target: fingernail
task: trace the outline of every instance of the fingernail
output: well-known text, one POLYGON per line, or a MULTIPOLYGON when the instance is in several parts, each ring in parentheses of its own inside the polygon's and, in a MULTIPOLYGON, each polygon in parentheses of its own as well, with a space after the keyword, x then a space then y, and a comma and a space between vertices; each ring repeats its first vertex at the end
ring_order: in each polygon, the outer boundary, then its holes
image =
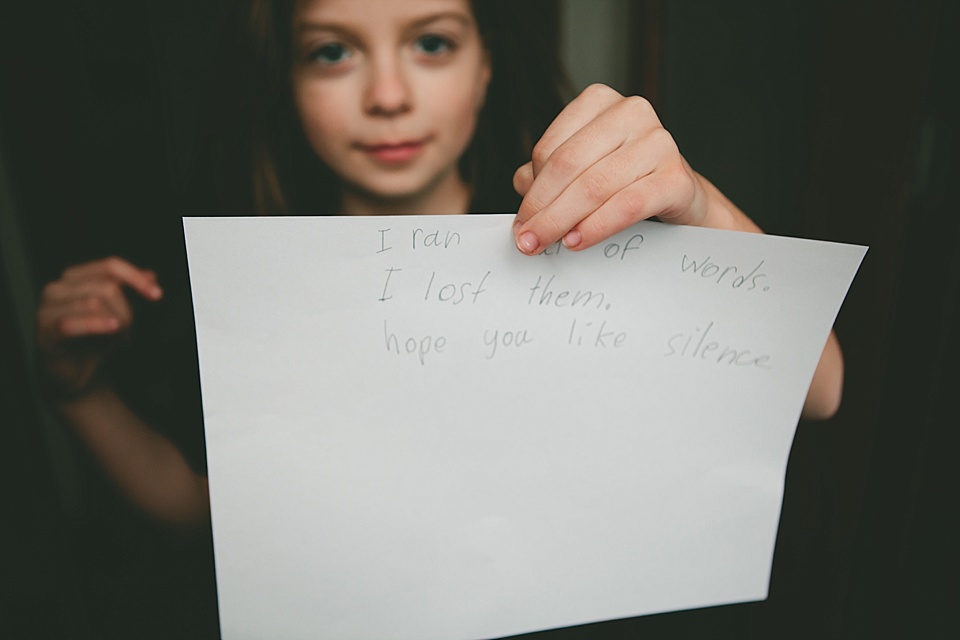
POLYGON ((562 240, 564 246, 569 249, 573 249, 581 243, 582 237, 579 231, 575 229, 573 229, 564 236, 562 240))
POLYGON ((518 237, 516 242, 517 246, 520 251, 529 255, 535 253, 538 249, 540 245, 538 238, 534 233, 527 231, 522 234, 518 237))
POLYGON ((160 286, 156 285, 151 288, 151 294, 152 298, 156 300, 161 298, 163 295, 163 291, 160 286))

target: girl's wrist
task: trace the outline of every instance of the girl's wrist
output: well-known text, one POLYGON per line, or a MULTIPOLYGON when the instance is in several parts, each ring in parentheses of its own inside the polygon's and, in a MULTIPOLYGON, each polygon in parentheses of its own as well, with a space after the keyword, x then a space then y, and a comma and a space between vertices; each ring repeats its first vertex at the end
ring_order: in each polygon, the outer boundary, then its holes
POLYGON ((735 205, 714 185, 707 179, 694 171, 695 179, 698 183, 698 188, 702 191, 705 202, 705 210, 698 226, 720 229, 758 233, 764 233, 761 229, 735 205))
POLYGON ((55 409, 62 414, 72 408, 87 404, 98 402, 103 395, 110 392, 110 386, 106 381, 100 378, 94 379, 79 387, 75 387, 60 383, 50 376, 40 375, 39 386, 42 397, 55 409))

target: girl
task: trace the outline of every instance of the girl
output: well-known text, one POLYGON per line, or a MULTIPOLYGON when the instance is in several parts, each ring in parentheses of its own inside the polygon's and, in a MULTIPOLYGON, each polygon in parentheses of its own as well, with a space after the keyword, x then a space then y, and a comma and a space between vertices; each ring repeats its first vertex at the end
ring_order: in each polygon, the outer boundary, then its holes
MULTIPOLYGON (((513 235, 518 250, 532 256, 558 240, 574 252, 591 246, 639 220, 655 217, 665 222, 758 232, 758 228, 711 184, 688 165, 647 101, 600 86, 590 87, 562 108, 561 75, 554 45, 537 31, 539 3, 485 0, 311 0, 274 2, 253 0, 243 22, 250 37, 245 56, 232 58, 243 97, 230 93, 230 109, 223 110, 224 143, 220 148, 221 185, 253 206, 229 195, 227 208, 266 214, 313 213, 343 215, 458 214, 470 212, 517 211, 513 235), (244 159, 238 170, 229 159, 244 159)), ((189 390, 160 397, 183 410, 172 417, 130 400, 148 386, 110 369, 109 355, 134 324, 131 302, 139 298, 156 303, 174 294, 161 292, 156 274, 117 257, 70 268, 44 291, 38 314, 40 354, 53 402, 66 423, 78 433, 133 502, 165 522, 200 524, 208 518, 207 482, 202 464, 188 463, 180 448, 160 434, 170 422, 186 423, 195 434, 202 433, 195 361, 178 364, 163 376, 187 380, 189 390)), ((807 418, 829 418, 838 408, 842 383, 842 359, 836 339, 830 335, 803 410, 807 418)), ((136 344, 150 341, 138 315, 136 344)), ((181 308, 175 316, 192 328, 188 311, 181 308)), ((179 342, 195 357, 190 333, 179 342)))

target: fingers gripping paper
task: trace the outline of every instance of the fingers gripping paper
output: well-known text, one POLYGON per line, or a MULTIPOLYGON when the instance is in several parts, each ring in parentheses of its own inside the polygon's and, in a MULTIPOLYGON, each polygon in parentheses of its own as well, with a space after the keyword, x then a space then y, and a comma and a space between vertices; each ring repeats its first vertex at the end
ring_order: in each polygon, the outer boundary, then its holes
POLYGON ((198 336, 221 624, 224 638, 487 638, 653 613, 766 598, 789 450, 809 383, 830 329, 866 248, 821 242, 643 222, 583 253, 554 246, 538 257, 524 257, 512 246, 511 215, 379 218, 192 218, 184 219, 198 336))

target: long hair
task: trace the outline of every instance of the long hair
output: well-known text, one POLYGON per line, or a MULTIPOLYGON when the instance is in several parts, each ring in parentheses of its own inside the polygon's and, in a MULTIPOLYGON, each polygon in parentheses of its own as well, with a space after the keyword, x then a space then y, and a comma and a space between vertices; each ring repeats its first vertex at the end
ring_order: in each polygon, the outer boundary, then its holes
MULTIPOLYGON (((330 215, 339 209, 340 181, 307 145, 293 100, 291 78, 294 50, 292 39, 293 0, 233 0, 222 15, 224 46, 220 48, 216 91, 218 98, 214 125, 215 168, 221 201, 232 213, 330 215)), ((562 108, 569 89, 558 51, 558 4, 556 0, 473 0, 472 4, 480 33, 490 54, 492 75, 473 139, 460 162, 461 175, 473 189, 472 212, 515 211, 520 201, 511 184, 515 169, 530 159, 532 147, 562 108)))
POLYGON ((512 186, 512 175, 520 165, 530 160, 533 146, 563 107, 570 87, 559 56, 559 4, 554 0, 473 0, 473 6, 480 31, 491 57, 492 75, 485 104, 479 116, 475 135, 461 162, 461 175, 474 187, 473 212, 515 212, 521 201, 512 186))

